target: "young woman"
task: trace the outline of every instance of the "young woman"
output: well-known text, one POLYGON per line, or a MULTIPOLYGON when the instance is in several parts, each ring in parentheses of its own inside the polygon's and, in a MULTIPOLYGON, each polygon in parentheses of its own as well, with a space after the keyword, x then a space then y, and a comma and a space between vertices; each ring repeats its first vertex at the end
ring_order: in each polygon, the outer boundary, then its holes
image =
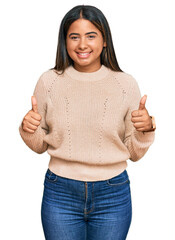
POLYGON ((139 88, 135 79, 129 74, 123 72, 119 66, 115 54, 109 26, 105 17, 101 11, 93 6, 79 5, 70 10, 63 18, 60 27, 55 67, 42 74, 37 83, 32 100, 32 109, 25 116, 20 127, 20 134, 26 144, 35 152, 42 153, 47 150, 50 155, 49 167, 45 176, 42 206, 42 223, 46 240, 125 240, 131 223, 132 210, 130 188, 130 181, 126 170, 127 160, 138 161, 145 154, 149 147, 153 143, 155 126, 145 106, 146 95, 141 98, 139 88))

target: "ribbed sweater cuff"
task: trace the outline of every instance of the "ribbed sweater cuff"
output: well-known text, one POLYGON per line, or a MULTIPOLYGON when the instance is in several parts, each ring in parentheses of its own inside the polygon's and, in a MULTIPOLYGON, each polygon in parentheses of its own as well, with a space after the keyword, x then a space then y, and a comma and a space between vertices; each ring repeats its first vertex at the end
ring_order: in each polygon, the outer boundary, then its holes
POLYGON ((35 138, 36 134, 37 136, 39 131, 39 126, 37 129, 34 133, 29 133, 23 130, 22 126, 22 122, 19 127, 19 131, 22 138, 26 140, 29 140, 35 138))
POLYGON ((136 140, 137 138, 137 141, 144 144, 148 143, 152 144, 155 138, 155 131, 149 132, 141 132, 137 131, 134 127, 133 132, 133 134, 135 138, 136 140))
POLYGON ((47 144, 43 142, 43 141, 45 134, 44 130, 39 125, 38 127, 34 133, 29 133, 24 131, 22 127, 22 122, 21 125, 19 127, 19 131, 21 136, 23 140, 29 148, 30 148, 34 151, 38 153, 43 153, 47 148, 47 144))

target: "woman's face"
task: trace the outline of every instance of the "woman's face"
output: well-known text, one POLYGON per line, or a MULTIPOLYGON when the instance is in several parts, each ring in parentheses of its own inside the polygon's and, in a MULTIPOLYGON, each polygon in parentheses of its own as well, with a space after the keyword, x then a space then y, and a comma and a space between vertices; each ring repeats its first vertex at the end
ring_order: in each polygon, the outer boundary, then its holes
POLYGON ((79 71, 84 72, 92 72, 96 71, 101 67, 100 58, 101 53, 103 49, 103 47, 106 47, 106 44, 103 39, 101 32, 88 20, 83 19, 79 19, 75 21, 70 25, 70 26, 67 33, 66 44, 67 51, 69 55, 74 62, 74 68, 79 71))

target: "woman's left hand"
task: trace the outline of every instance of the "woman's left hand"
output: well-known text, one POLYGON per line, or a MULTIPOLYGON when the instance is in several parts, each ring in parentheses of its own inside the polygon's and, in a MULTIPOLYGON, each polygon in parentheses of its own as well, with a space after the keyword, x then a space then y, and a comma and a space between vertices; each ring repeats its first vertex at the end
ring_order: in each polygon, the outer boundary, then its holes
POLYGON ((151 131, 152 129, 152 122, 151 117, 150 117, 148 112, 145 106, 146 101, 147 97, 147 95, 145 95, 141 98, 139 108, 138 110, 134 110, 131 114, 132 118, 131 116, 131 122, 132 120, 133 124, 137 131, 146 132, 151 131))

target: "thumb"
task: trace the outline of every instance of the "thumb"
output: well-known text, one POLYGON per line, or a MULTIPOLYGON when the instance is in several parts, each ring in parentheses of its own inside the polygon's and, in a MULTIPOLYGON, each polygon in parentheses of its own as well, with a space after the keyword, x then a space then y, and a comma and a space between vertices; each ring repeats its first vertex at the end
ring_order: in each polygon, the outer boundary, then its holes
POLYGON ((32 105, 32 110, 36 113, 38 113, 37 102, 36 98, 33 96, 31 97, 32 105))
POLYGON ((141 98, 139 106, 139 110, 141 110, 145 109, 146 99, 147 101, 147 95, 145 95, 141 98))

